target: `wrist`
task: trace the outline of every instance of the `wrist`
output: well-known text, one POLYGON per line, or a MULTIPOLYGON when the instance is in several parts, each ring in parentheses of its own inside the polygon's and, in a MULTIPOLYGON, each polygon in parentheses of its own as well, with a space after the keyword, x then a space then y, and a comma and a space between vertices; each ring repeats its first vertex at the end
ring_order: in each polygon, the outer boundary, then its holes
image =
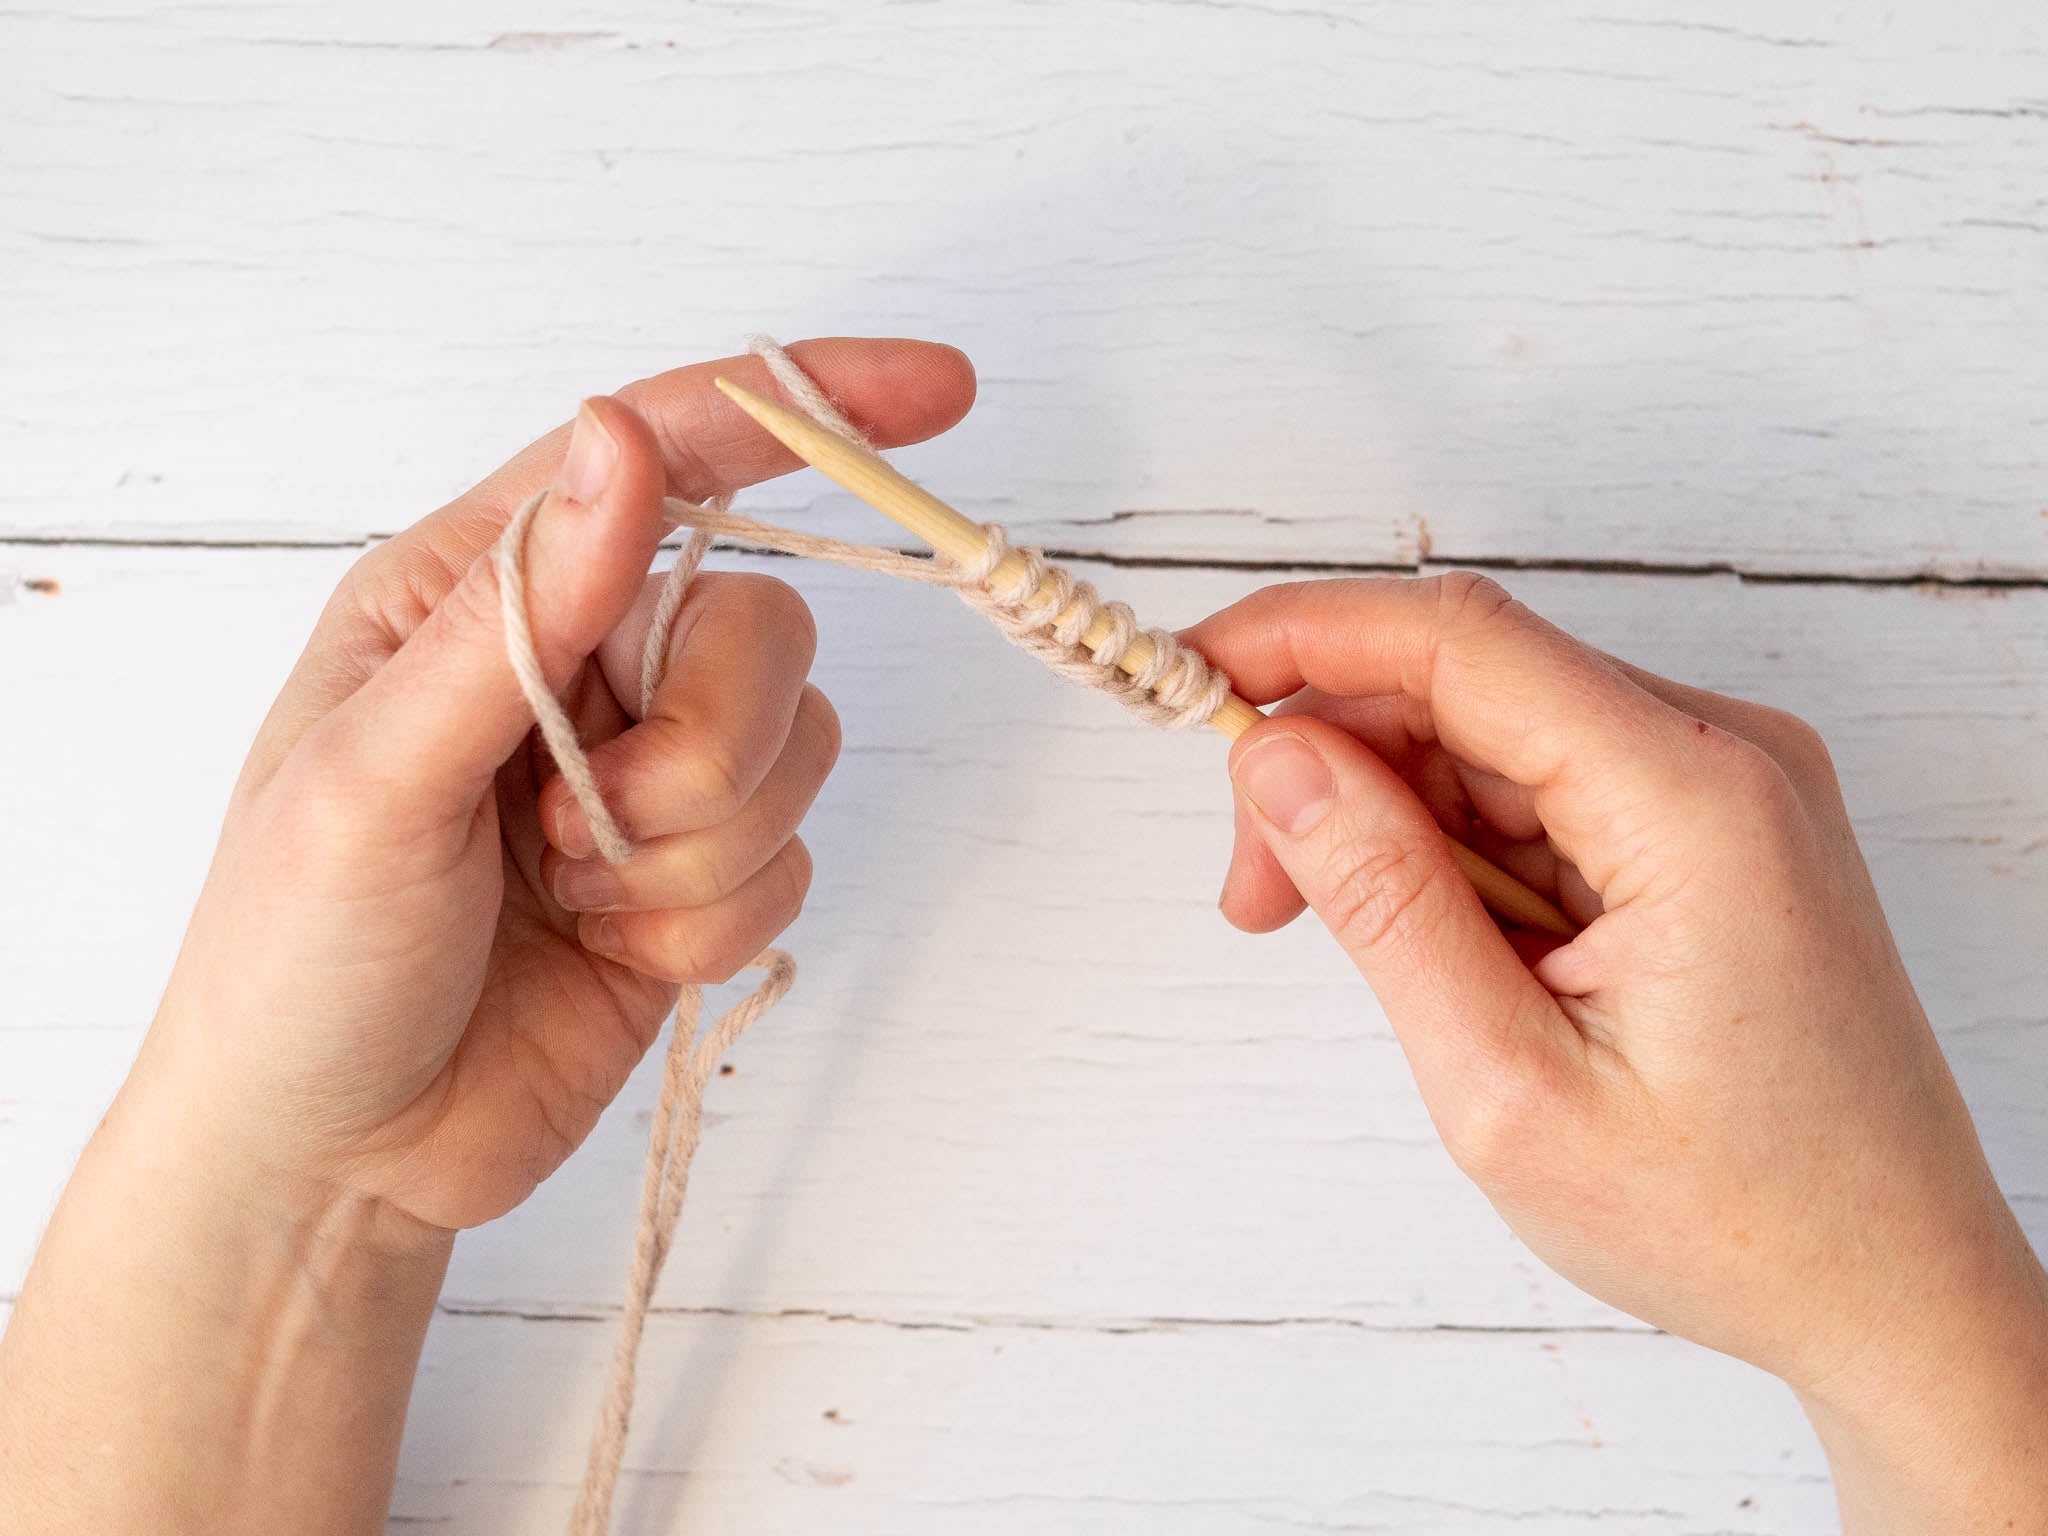
POLYGON ((162 1059, 146 1047, 89 1144, 79 1170, 102 1164, 127 1184, 148 1188, 152 1206, 161 1208, 175 1235, 206 1229, 232 1245, 212 1251, 274 1265, 284 1263, 304 1270, 309 1278, 415 1267, 447 1259, 454 1233, 349 1184, 344 1177, 304 1159, 311 1136, 258 1117, 214 1089, 225 1073, 198 1063, 162 1059))
POLYGON ((2048 1528, 2048 1459, 2042 1452, 2048 1417, 2048 1280, 2014 1225, 1998 1263, 1980 1268, 1971 1287, 1926 1292, 1911 1317, 1895 1327, 1872 1330, 1858 1358, 1824 1380, 1795 1389, 1829 1457, 1841 1504, 1845 1536, 1913 1536, 2048 1528))
POLYGON ((393 1335, 422 1331, 434 1307, 455 1234, 338 1182, 287 1165, 260 1140, 246 1136, 225 1115, 208 1113, 204 1095, 138 1070, 120 1092, 84 1156, 76 1180, 89 1180, 83 1193, 105 1212, 127 1210, 124 1252, 153 1271, 145 1280, 190 1313, 192 1326, 220 1328, 250 1379, 289 1370, 305 1350, 360 1354, 387 1348, 393 1335))
POLYGON ((452 1247, 452 1235, 358 1194, 276 1167, 207 1116, 202 1094, 179 1096, 174 1081, 138 1072, 124 1087, 83 1156, 46 1235, 0 1350, 0 1445, 9 1464, 0 1497, 0 1530, 370 1530, 387 1496, 414 1367, 452 1247), (91 1446, 123 1446, 115 1474, 91 1462, 91 1446))

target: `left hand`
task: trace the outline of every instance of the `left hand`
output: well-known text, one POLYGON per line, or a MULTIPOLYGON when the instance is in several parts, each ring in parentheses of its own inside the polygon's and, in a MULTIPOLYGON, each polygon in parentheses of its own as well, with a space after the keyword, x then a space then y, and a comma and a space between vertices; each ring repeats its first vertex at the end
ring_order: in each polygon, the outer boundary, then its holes
MULTIPOLYGON (((794 467, 795 461, 710 388, 714 373, 773 390, 756 358, 683 368, 584 405, 573 427, 543 439, 477 488, 363 558, 341 583, 254 745, 157 1021, 123 1098, 143 1097, 247 1166, 378 1203, 440 1230, 479 1224, 514 1207, 580 1143, 654 1037, 682 982, 728 978, 795 917, 809 881, 810 859, 794 832, 837 755, 838 721, 821 692, 805 682, 815 635, 803 601, 780 581, 749 574, 701 575, 675 624, 665 679, 647 719, 637 719, 638 667, 657 578, 647 577, 668 492, 698 501, 794 467), (582 817, 544 756, 506 659, 491 547, 513 509, 553 475, 555 484, 529 532, 526 571, 532 630, 550 684, 568 705, 610 808, 637 847, 616 870, 595 856, 582 817)), ((882 444, 914 441, 952 424, 972 398, 972 372, 953 349, 911 342, 824 341, 793 352, 882 444)))
MULTIPOLYGON (((710 384, 719 372, 772 391, 764 365, 748 357, 669 372, 597 401, 471 492, 360 560, 339 586, 252 749, 170 983, 134 1070, 78 1163, 0 1340, 0 1536, 82 1536, 103 1531, 349 1533, 382 1531, 411 1381, 456 1230, 514 1207, 580 1143, 656 1034, 680 983, 731 975, 795 915, 810 869, 794 830, 829 769, 839 740, 833 710, 805 680, 814 640, 807 610, 789 587, 757 575, 703 575, 672 631, 665 680, 644 720, 634 707, 665 491, 698 501, 797 466, 710 384), (553 480, 525 544, 528 618, 548 684, 566 702, 609 808, 636 849, 616 871, 592 859, 588 831, 540 749, 508 661, 490 551, 514 509, 553 480)), ((878 442, 896 445, 942 431, 967 409, 973 373, 953 349, 916 342, 835 340, 798 345, 792 354, 878 442)))

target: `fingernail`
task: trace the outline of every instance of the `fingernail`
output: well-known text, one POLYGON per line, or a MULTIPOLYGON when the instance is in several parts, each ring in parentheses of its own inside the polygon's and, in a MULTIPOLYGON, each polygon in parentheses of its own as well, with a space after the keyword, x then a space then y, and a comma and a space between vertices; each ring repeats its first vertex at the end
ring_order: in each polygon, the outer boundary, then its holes
POLYGON ((558 490, 570 499, 586 505, 595 501, 611 477, 618 455, 617 445, 587 404, 580 407, 572 429, 572 434, 557 483, 558 490))
POLYGON ((1320 755, 1302 738, 1290 732, 1269 736, 1239 756, 1232 771, 1234 781, 1258 809, 1285 834, 1299 837, 1322 821, 1334 799, 1335 789, 1332 773, 1320 755))
POLYGON ((594 919, 585 919, 581 924, 581 939, 584 947, 594 953, 610 957, 616 957, 623 953, 623 945, 618 926, 612 918, 601 916, 594 919))
POLYGON ((556 900, 564 908, 575 911, 595 911, 619 905, 622 895, 621 883, 609 865, 598 859, 586 859, 564 865, 556 874, 553 887, 556 900))
POLYGON ((555 844, 562 853, 573 859, 587 858, 596 852, 595 841, 587 820, 579 806, 570 800, 557 812, 555 844))

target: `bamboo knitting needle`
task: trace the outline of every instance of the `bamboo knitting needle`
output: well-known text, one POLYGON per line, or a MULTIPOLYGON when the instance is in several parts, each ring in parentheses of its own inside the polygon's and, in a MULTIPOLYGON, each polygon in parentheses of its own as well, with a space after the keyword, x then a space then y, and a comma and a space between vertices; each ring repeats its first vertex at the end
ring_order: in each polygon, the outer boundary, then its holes
MULTIPOLYGON (((796 456, 957 563, 972 564, 986 548, 982 527, 899 473, 883 459, 794 412, 760 397, 721 376, 713 383, 796 456)), ((1569 938, 1579 929, 1556 905, 1454 839, 1448 839, 1458 867, 1490 908, 1519 925, 1569 938)), ((1233 740, 1264 717, 1255 706, 1233 693, 1208 723, 1233 740)), ((1152 661, 1154 645, 1143 633, 1134 636, 1119 665, 1135 676, 1152 661)), ((1024 557, 1013 549, 991 574, 990 585, 1014 584, 1024 572, 1024 557)), ((1084 641, 1092 647, 1107 638, 1112 619, 1099 612, 1084 641)), ((1050 582, 1041 584, 1039 597, 1050 597, 1050 582)))

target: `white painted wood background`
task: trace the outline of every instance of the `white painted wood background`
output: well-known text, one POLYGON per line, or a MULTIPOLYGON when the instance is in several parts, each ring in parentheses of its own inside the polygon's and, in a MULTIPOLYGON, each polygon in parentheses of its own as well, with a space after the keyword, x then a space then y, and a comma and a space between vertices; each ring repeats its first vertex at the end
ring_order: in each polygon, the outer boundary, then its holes
MULTIPOLYGON (((1298 4, 1291 1, 430 5, 90 2, 0 11, 0 756, 12 878, 0 883, 0 1289, 11 1295, 66 1171, 145 1027, 247 738, 330 586, 365 541, 414 519, 601 388, 733 346, 749 330, 913 333, 963 344, 983 370, 975 416, 903 462, 961 504, 1075 554, 1138 562, 1092 573, 1163 621, 1182 622, 1293 567, 1488 564, 1559 621, 1656 669, 1803 711, 1826 731, 1904 947, 2023 1219, 2048 1225, 2048 21, 2035 5, 1298 4)), ((774 561, 817 605, 847 756, 812 825, 818 888, 797 933, 801 988, 720 1079, 683 1241, 652 1328, 620 1529, 667 1532, 1796 1533, 1832 1527, 1823 1463, 1789 1397, 1768 1379, 1612 1314, 1545 1274, 1441 1154, 1378 1010, 1316 931, 1238 937, 1212 911, 1229 826, 1217 743, 1152 735, 1011 654, 945 598, 774 561), (1141 932, 1113 939, 1104 914, 1133 901, 1141 932)), ((652 1078, 643 1071, 585 1149, 527 1209, 462 1241, 413 1412, 392 1528, 523 1534, 560 1528, 611 1338, 652 1078)), ((796 478, 753 505, 872 537, 872 517, 796 478)))

